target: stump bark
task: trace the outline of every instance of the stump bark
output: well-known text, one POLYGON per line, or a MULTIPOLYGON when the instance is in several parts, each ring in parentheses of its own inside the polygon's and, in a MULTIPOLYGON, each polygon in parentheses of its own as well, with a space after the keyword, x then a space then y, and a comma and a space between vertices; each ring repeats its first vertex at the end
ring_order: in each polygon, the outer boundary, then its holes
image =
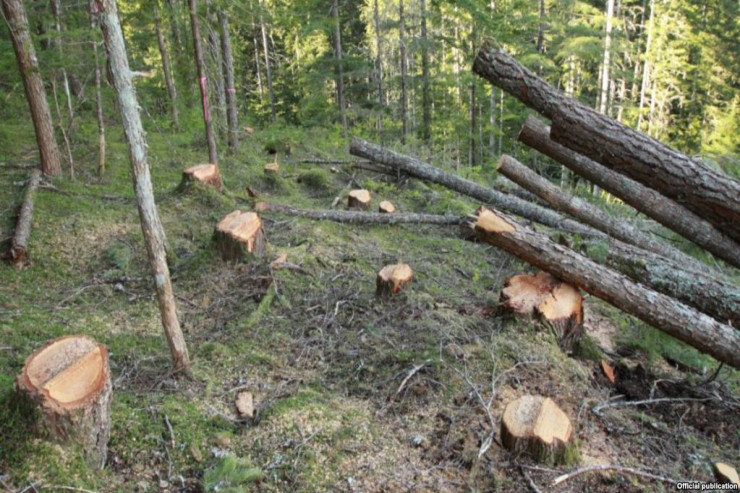
POLYGON ((348 207, 351 208, 366 210, 370 209, 371 200, 371 196, 369 191, 365 189, 351 190, 348 197, 348 207))
POLYGON ((376 281, 376 295, 380 298, 389 298, 399 292, 403 286, 409 283, 413 277, 413 272, 411 268, 408 264, 402 263, 384 266, 378 273, 376 281))
POLYGON ((395 207, 391 202, 387 201, 382 201, 379 205, 379 212, 382 213, 394 213, 396 209, 395 208, 395 207))
POLYGON ((55 339, 28 356, 21 372, 16 378, 18 397, 36 410, 33 427, 35 432, 41 436, 66 446, 79 446, 91 467, 102 468, 105 462, 110 429, 110 404, 112 393, 107 349, 89 337, 81 335, 74 335, 55 339))
POLYGON ((265 252, 266 244, 262 221, 256 213, 236 210, 223 218, 216 227, 214 233, 214 240, 223 260, 233 260, 246 257, 250 255, 261 257, 265 252))
POLYGON ((11 242, 10 254, 10 258, 17 270, 22 268, 28 256, 28 244, 31 232, 32 216, 34 205, 34 196, 41 179, 41 169, 35 169, 32 173, 27 186, 24 196, 24 200, 19 215, 15 232, 11 242))
POLYGON ((183 171, 181 186, 181 188, 192 182, 199 182, 205 185, 215 186, 220 192, 222 185, 219 168, 217 164, 202 164, 200 165, 193 166, 183 171))
POLYGON ((530 455, 537 461, 552 464, 564 463, 567 446, 573 436, 573 428, 568 417, 555 403, 552 399, 539 396, 532 396, 526 395, 508 404, 504 412, 501 425, 501 436, 502 444, 509 450, 517 454, 524 453, 530 455))

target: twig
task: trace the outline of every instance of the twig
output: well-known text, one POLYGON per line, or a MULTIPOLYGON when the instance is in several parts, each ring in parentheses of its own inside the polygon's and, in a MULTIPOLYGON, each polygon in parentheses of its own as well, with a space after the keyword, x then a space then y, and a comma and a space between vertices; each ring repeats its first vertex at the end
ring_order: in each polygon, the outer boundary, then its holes
POLYGON ((713 400, 713 398, 658 398, 656 399, 650 399, 634 401, 620 401, 602 404, 594 407, 592 410, 597 416, 601 416, 601 412, 603 409, 619 407, 646 405, 654 404, 664 402, 669 402, 673 403, 678 402, 704 402, 713 400))
POLYGON ((173 450, 175 449, 176 445, 174 433, 172 426, 169 420, 167 415, 165 413, 164 417, 164 421, 169 433, 170 439, 170 445, 173 450))
POLYGON ((242 420, 229 416, 224 413, 220 411, 210 404, 206 402, 203 403, 214 413, 220 417, 230 422, 238 424, 242 424, 246 422, 246 420, 242 420))
POLYGON ((724 365, 724 363, 720 362, 717 368, 712 374, 709 378, 704 381, 703 381, 701 385, 705 385, 715 380, 718 376, 720 372, 724 365))
POLYGON ((577 476, 587 473, 597 471, 614 471, 622 473, 629 474, 648 479, 669 483, 677 484, 680 481, 663 476, 653 474, 632 468, 615 465, 596 465, 582 468, 575 470, 557 477, 551 482, 551 486, 556 486, 577 476))
POLYGON ((32 483, 26 487, 22 490, 19 491, 19 493, 25 493, 31 490, 32 490, 37 493, 37 487, 41 485, 43 481, 37 481, 32 483))
POLYGON ((67 491, 74 491, 84 493, 96 493, 96 492, 89 490, 81 488, 74 487, 68 486, 52 485, 48 485, 50 486, 43 486, 39 489, 45 490, 50 489, 62 490, 67 491))
POLYGON ((536 493, 543 493, 534 481, 529 475, 524 468, 525 467, 520 466, 520 471, 521 473, 527 481, 531 489, 536 493))
POLYGON ((419 365, 415 365, 408 373, 407 375, 401 383, 398 389, 395 394, 396 396, 399 395, 409 380, 421 369, 425 366, 430 363, 430 360, 426 360, 425 362, 419 365))

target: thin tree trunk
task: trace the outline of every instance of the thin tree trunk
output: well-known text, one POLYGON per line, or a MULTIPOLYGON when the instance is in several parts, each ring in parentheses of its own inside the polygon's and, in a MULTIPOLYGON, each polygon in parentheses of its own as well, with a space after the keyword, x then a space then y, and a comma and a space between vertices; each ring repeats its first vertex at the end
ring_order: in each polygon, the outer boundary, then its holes
MULTIPOLYGON (((272 76, 271 68, 269 58, 269 49, 267 41, 267 36, 266 29, 262 13, 260 13, 260 23, 262 39, 262 44, 264 52, 264 58, 269 96, 270 100, 271 114, 271 122, 275 123, 277 118, 275 97, 273 89, 272 76)), ((262 7, 262 0, 259 0, 260 9, 262 7)))
POLYGON ((213 130, 213 125, 208 104, 205 65, 201 46, 200 33, 195 0, 188 0, 196 63, 199 80, 202 102, 202 106, 206 137, 208 145, 209 159, 210 163, 217 164, 218 160, 215 136, 213 130))
MULTIPOLYGON (((52 14, 54 15, 56 32, 59 38, 55 44, 58 48, 61 57, 64 53, 64 49, 62 41, 61 7, 60 0, 52 0, 51 2, 52 14)), ((62 67, 61 71, 63 79, 63 86, 65 93, 70 125, 74 120, 74 111, 72 105, 71 94, 69 80, 66 69, 62 67)), ((74 178, 74 170, 72 168, 71 172, 72 178, 74 178)), ((63 125, 60 120, 59 127, 63 125)), ((70 163, 71 169, 74 165, 70 163)))
POLYGON ((74 161, 71 150, 70 142, 64 127, 63 124, 63 119, 58 100, 57 92, 56 75, 51 78, 52 91, 58 122, 58 126, 64 142, 70 171, 70 178, 74 181, 75 175, 74 161))
POLYGON ((537 39, 537 43, 536 47, 539 54, 544 54, 544 44, 545 12, 545 0, 539 0, 539 8, 538 15, 539 19, 537 39))
POLYGON ((740 245, 716 229, 712 224, 680 205, 649 188, 601 165, 549 139, 550 128, 537 118, 530 116, 518 136, 518 140, 566 166, 576 173, 597 184, 607 191, 648 216, 734 266, 740 268, 740 245))
POLYGON ((476 116, 475 108, 476 106, 476 102, 475 81, 471 81, 470 87, 469 98, 469 153, 468 160, 469 166, 475 166, 476 162, 476 145, 475 138, 476 116))
POLYGON ((643 113, 647 90, 650 83, 650 60, 649 58, 653 32, 654 6, 654 0, 650 0, 649 9, 650 7, 650 15, 647 28, 647 37, 644 54, 644 61, 642 73, 642 78, 638 109, 638 114, 637 129, 642 131, 643 113))
POLYGON ((407 66, 406 51, 405 28, 404 5, 403 0, 399 0, 399 41, 400 55, 401 77, 401 107, 402 129, 401 141, 404 143, 408 132, 408 108, 407 85, 407 66))
POLYGON ((35 130, 40 156, 42 172, 47 175, 60 175, 62 170, 59 153, 53 130, 53 125, 50 111, 39 69, 34 46, 30 36, 28 22, 22 0, 2 0, 2 9, 8 25, 19 71, 21 75, 35 130))
POLYGON ((605 36, 601 80, 599 104, 599 112, 603 114, 607 114, 607 110, 610 84, 611 43, 612 33, 612 21, 614 13, 614 0, 606 0, 605 27, 605 36))
POLYGON ((374 0, 374 25, 375 35, 376 57, 376 73, 378 89, 378 109, 379 113, 378 118, 378 126, 379 140, 383 143, 383 113, 384 109, 383 92, 383 73, 381 48, 380 23, 378 0, 374 0))
MULTIPOLYGON (((174 370, 189 372, 190 361, 184 337, 179 324, 171 281, 165 253, 166 237, 156 209, 147 159, 147 147, 139 112, 137 99, 132 83, 124 41, 115 0, 96 0, 101 12, 101 19, 103 35, 116 91, 123 119, 124 131, 128 145, 134 186, 143 234, 154 279, 161 317, 173 361, 174 370)), ((195 12, 193 0, 191 0, 191 12, 194 18, 195 12)))
POLYGON ((98 156, 98 175, 103 176, 105 169, 106 150, 105 127, 102 104, 101 83, 101 73, 98 52, 97 38, 95 33, 98 28, 97 16, 96 13, 95 0, 89 0, 90 20, 92 32, 91 36, 92 38, 91 42, 93 50, 94 60, 94 74, 96 93, 96 118, 98 130, 99 153, 98 156))
POLYGON ((421 41, 422 85, 422 140, 428 144, 431 137, 431 106, 430 83, 430 76, 429 43, 427 27, 426 0, 420 0, 421 30, 421 41))
POLYGON ((740 332, 670 297, 633 282, 625 275, 615 272, 572 250, 548 239, 545 235, 535 232, 498 212, 485 211, 472 218, 474 222, 470 224, 480 239, 496 246, 553 275, 606 301, 619 309, 688 344, 735 368, 740 368, 740 332))
POLYGON ((262 81, 261 70, 261 66, 259 54, 259 48, 258 39, 256 33, 256 25, 253 23, 252 27, 254 55, 255 59, 256 71, 256 75, 260 96, 260 100, 264 100, 264 89, 262 81))
POLYGON ((338 0, 333 0, 331 9, 334 26, 334 35, 335 69, 336 98, 339 109, 340 121, 342 128, 342 136, 346 139, 348 130, 347 123, 344 92, 342 51, 341 36, 341 24, 339 12, 338 0))
POLYGON ((155 3, 154 12, 155 28, 164 75, 165 81, 167 88, 171 106, 171 111, 173 126, 175 129, 179 129, 179 117, 177 103, 177 96, 176 89, 172 74, 170 67, 170 63, 166 48, 165 40, 162 31, 160 21, 158 8, 155 3))
POLYGON ((217 22, 212 12, 208 12, 207 17, 208 21, 206 25, 208 33, 208 51, 210 55, 210 69, 206 70, 214 75, 211 79, 211 94, 215 94, 216 100, 216 115, 215 122, 220 140, 225 140, 228 136, 228 121, 225 94, 225 81, 223 77, 223 65, 220 36, 216 26, 217 22))
POLYGON ((234 70, 228 19, 227 15, 221 10, 219 10, 218 17, 221 30, 221 42, 224 78, 226 88, 225 92, 227 107, 227 117, 229 130, 228 139, 228 143, 229 147, 233 153, 237 152, 239 144, 239 140, 238 119, 236 103, 234 70))

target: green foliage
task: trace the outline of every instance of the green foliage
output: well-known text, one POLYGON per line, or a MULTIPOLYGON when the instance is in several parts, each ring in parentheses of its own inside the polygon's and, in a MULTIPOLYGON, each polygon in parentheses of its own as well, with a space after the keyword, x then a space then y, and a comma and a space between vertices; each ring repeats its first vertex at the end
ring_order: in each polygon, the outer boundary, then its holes
POLYGON ((259 468, 254 467, 246 460, 241 458, 228 455, 217 460, 216 464, 205 472, 203 480, 203 485, 204 491, 209 492, 239 493, 251 489, 255 482, 261 479, 264 475, 263 471, 259 468))

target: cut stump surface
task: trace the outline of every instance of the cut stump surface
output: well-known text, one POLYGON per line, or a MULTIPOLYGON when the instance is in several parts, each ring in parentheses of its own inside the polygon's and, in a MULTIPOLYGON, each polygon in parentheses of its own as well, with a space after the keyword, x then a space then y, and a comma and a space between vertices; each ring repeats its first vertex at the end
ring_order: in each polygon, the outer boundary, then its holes
POLYGON ((199 182, 205 185, 213 186, 221 191, 222 185, 219 168, 217 164, 202 164, 200 165, 193 166, 183 171, 182 182, 184 184, 195 181, 199 182))
POLYGON ((394 206, 391 202, 387 201, 382 201, 379 205, 379 212, 382 213, 392 213, 396 210, 394 206))
POLYGON ((371 202, 371 196, 369 191, 365 189, 351 190, 348 197, 348 208, 355 208, 365 210, 369 209, 371 202))
POLYGON ((413 279, 413 272, 411 268, 408 264, 402 263, 400 264, 394 264, 383 267, 378 273, 376 281, 376 295, 381 298, 386 298, 398 293, 404 285, 408 284, 413 279))
POLYGON ((267 175, 277 175, 279 171, 279 164, 276 162, 266 163, 263 169, 264 173, 267 175))
POLYGON ((526 395, 508 404, 505 409, 502 420, 501 429, 501 437, 503 445, 509 450, 515 453, 527 453, 538 461, 552 464, 557 463, 562 463, 565 458, 565 450, 573 435, 573 428, 568 417, 555 403, 552 399, 539 396, 532 396, 526 395))
POLYGON ((241 258, 249 254, 259 256, 264 254, 266 247, 266 241, 262 221, 256 213, 236 210, 223 218, 215 228, 214 240, 221 255, 224 260, 231 260, 241 258))

